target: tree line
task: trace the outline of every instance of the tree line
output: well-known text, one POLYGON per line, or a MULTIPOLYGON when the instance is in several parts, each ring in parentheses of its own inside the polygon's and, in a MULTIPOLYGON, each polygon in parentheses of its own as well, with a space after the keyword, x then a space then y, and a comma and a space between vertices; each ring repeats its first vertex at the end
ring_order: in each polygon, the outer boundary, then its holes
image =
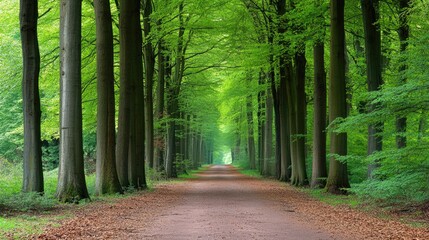
POLYGON ((426 103, 413 97, 427 95, 417 90, 426 85, 427 72, 419 67, 425 64, 422 41, 427 35, 426 27, 427 19, 419 9, 428 5, 427 1, 302 1, 265 1, 243 0, 251 23, 254 44, 266 46, 262 58, 263 64, 247 67, 254 73, 248 76, 259 86, 256 91, 249 91, 241 97, 248 99, 242 105, 247 113, 236 116, 234 121, 241 124, 235 131, 231 152, 234 161, 243 162, 252 169, 258 169, 262 175, 271 176, 298 186, 310 186, 316 188, 324 188, 329 192, 338 194, 353 192, 378 199, 400 198, 419 202, 427 201, 427 179, 428 162, 420 157, 428 155, 421 147, 426 144, 426 103), (400 185, 419 189, 418 193, 402 192, 400 185))
MULTIPOLYGON (((419 10, 428 5, 427 1, 308 0, 302 1, 271 0, 203 1, 182 0, 167 3, 160 1, 84 1, 80 4, 70 0, 63 0, 60 5, 52 5, 60 9, 60 45, 56 47, 50 44, 51 52, 59 52, 61 81, 59 142, 60 162, 57 197, 64 202, 89 197, 84 179, 82 142, 87 131, 81 117, 88 112, 96 117, 96 154, 97 194, 120 192, 130 186, 142 189, 146 187, 145 166, 164 173, 166 177, 173 177, 188 167, 195 168, 202 163, 212 163, 227 153, 231 155, 232 161, 294 185, 325 188, 332 193, 345 193, 351 191, 379 199, 396 197, 420 202, 427 200, 428 185, 425 181, 428 172, 426 126, 426 67, 427 14, 419 10), (85 29, 92 24, 97 33, 82 35, 82 25, 85 29), (417 190, 418 194, 402 191, 399 183, 417 190), (95 77, 85 67, 96 63, 95 77), (97 104, 96 110, 88 105, 91 101, 97 104), (96 94, 96 102, 90 99, 96 94)), ((48 67, 41 62, 57 61, 54 53, 40 56, 37 27, 40 20, 55 11, 50 8, 38 15, 38 5, 22 0, 20 10, 23 63, 22 99, 24 112, 24 191, 43 192, 42 144, 40 127, 47 118, 43 115, 39 87, 39 73, 48 67)))
MULTIPOLYGON (((213 162, 213 124, 201 125, 205 114, 212 114, 213 110, 198 111, 191 109, 192 104, 188 104, 188 109, 178 106, 185 100, 179 96, 183 92, 182 85, 186 67, 185 62, 205 52, 195 52, 188 56, 186 54, 195 30, 186 28, 201 12, 190 13, 185 11, 185 1, 178 1, 170 3, 132 0, 116 1, 114 7, 119 11, 116 16, 112 15, 110 0, 96 1, 92 3, 96 28, 97 127, 96 132, 96 194, 121 193, 126 188, 146 189, 145 165, 158 171, 164 171, 167 178, 177 177, 178 172, 184 170, 184 164, 197 168, 204 162, 209 163, 213 162), (115 108, 116 104, 115 95, 115 40, 119 41, 119 109, 116 131, 115 108), (119 31, 119 37, 113 33, 115 24, 119 31), (154 119, 161 125, 155 128, 154 119), (157 76, 156 90, 154 84, 157 76)), ((60 201, 69 202, 89 197, 85 182, 83 153, 82 116, 82 38, 82 1, 63 0, 60 5, 60 116, 59 139, 59 174, 56 196, 60 201)), ((38 8, 37 1, 20 1, 20 24, 24 66, 22 79, 24 111, 24 173, 23 192, 43 192, 43 180, 41 128, 41 109, 38 83, 40 67, 40 58, 37 34, 38 8)), ((198 67, 194 72, 203 71, 205 67, 198 67)), ((189 10, 199 6, 188 4, 189 10)), ((203 87, 211 85, 207 83, 203 87)))

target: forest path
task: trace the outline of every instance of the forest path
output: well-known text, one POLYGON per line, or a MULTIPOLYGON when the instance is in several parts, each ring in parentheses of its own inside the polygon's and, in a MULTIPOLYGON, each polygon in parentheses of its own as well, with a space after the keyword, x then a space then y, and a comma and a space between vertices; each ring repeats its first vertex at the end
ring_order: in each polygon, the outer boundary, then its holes
POLYGON ((215 165, 200 173, 197 178, 183 182, 158 185, 153 192, 146 192, 112 203, 95 204, 78 211, 75 217, 64 221, 60 227, 48 229, 38 238, 46 239, 179 239, 288 239, 401 239, 429 239, 429 229, 413 228, 392 220, 380 219, 345 206, 330 206, 312 198, 289 185, 272 180, 263 180, 242 175, 232 166, 215 165))
POLYGON ((262 239, 333 239, 330 235, 321 231, 307 223, 289 206, 268 198, 266 192, 272 190, 261 185, 259 180, 239 174, 234 167, 222 165, 216 165, 197 175, 198 179, 188 182, 188 187, 183 199, 174 206, 165 214, 157 217, 151 226, 137 235, 140 239, 262 239))

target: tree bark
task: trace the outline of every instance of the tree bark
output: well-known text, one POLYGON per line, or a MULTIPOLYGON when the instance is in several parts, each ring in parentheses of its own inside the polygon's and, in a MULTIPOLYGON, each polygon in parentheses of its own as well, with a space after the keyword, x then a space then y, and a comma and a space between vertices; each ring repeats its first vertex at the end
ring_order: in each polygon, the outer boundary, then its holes
POLYGON ((271 90, 268 88, 266 92, 266 96, 265 123, 265 127, 264 133, 265 131, 264 144, 264 159, 263 172, 262 172, 264 176, 270 176, 274 173, 273 172, 271 168, 273 165, 272 166, 273 156, 273 145, 272 147, 273 131, 272 127, 273 121, 273 102, 271 90))
POLYGON ((122 193, 122 189, 118 178, 115 157, 115 116, 114 81, 114 74, 113 67, 114 63, 113 36, 110 4, 109 0, 94 0, 94 7, 96 19, 97 53, 97 93, 98 97, 97 114, 97 146, 96 177, 96 187, 95 185, 96 194, 115 193, 122 193))
POLYGON ((169 120, 167 134, 167 144, 166 169, 166 173, 167 177, 177 177, 175 170, 175 160, 177 151, 176 144, 176 122, 178 118, 179 110, 179 102, 178 100, 180 91, 180 87, 183 75, 184 67, 184 38, 185 29, 183 17, 184 4, 183 1, 179 4, 179 12, 178 16, 179 20, 179 28, 177 50, 177 54, 175 64, 175 70, 174 77, 170 79, 170 82, 167 82, 169 91, 169 99, 167 102, 167 113, 171 119, 169 120))
POLYGON ((306 143, 305 139, 306 131, 306 104, 305 81, 305 73, 306 63, 305 52, 305 48, 306 47, 302 46, 303 50, 300 49, 295 55, 296 79, 296 93, 295 97, 296 107, 296 140, 297 153, 296 166, 295 170, 297 171, 295 175, 293 175, 291 182, 298 186, 303 186, 308 184, 306 169, 306 143))
POLYGON ((60 97, 61 101, 60 114, 60 148, 59 173, 56 197, 63 202, 75 202, 89 197, 85 181, 83 155, 82 124, 82 110, 81 81, 81 1, 69 0, 62 0, 60 12, 60 46, 61 52, 60 56, 61 62, 60 66, 61 86, 60 97))
MULTIPOLYGON (((157 120, 162 123, 160 125, 164 125, 162 122, 164 117, 165 95, 165 57, 163 52, 164 48, 164 44, 161 39, 158 46, 158 81, 157 90, 156 95, 157 93, 156 116, 157 120)), ((163 142, 165 141, 164 134, 162 130, 164 126, 162 126, 155 130, 156 137, 155 135, 156 143, 154 146, 154 164, 153 168, 158 170, 162 170, 162 164, 164 156, 164 151, 163 142)))
POLYGON ((175 164, 177 151, 176 144, 176 130, 177 126, 176 122, 178 118, 178 113, 179 109, 178 104, 178 90, 174 83, 171 82, 172 79, 168 79, 171 81, 167 81, 168 96, 167 105, 167 114, 169 118, 167 125, 167 147, 166 160, 165 164, 166 174, 168 178, 172 178, 176 177, 175 172, 175 164))
MULTIPOLYGON (((134 120, 135 142, 135 156, 134 165, 129 163, 130 169, 129 167, 129 171, 131 171, 136 175, 130 175, 130 182, 138 189, 147 189, 145 170, 145 104, 143 80, 143 49, 142 42, 143 44, 142 31, 140 21, 140 14, 133 14, 134 31, 136 35, 134 48, 136 52, 136 57, 134 61, 136 72, 136 77, 134 78, 135 84, 135 90, 134 97, 135 105, 134 120)), ((136 5, 141 4, 138 0, 136 5)))
MULTIPOLYGON (((292 66, 288 55, 286 50, 288 46, 286 41, 280 39, 279 44, 282 49, 280 56, 279 63, 279 76, 280 80, 278 94, 279 121, 280 133, 279 131, 280 139, 280 145, 281 149, 280 156, 281 157, 280 164, 280 176, 279 180, 289 182, 291 177, 291 150, 290 131, 288 117, 287 94, 286 96, 287 88, 286 84, 288 80, 292 78, 291 73, 292 66)), ((286 12, 286 0, 279 0, 277 3, 277 14, 281 20, 286 12)), ((284 21, 280 21, 278 25, 278 31, 282 36, 286 31, 286 24, 284 21)))
POLYGON ((248 149, 247 147, 249 160, 250 169, 256 169, 255 152, 254 130, 253 127, 253 106, 252 95, 247 96, 247 114, 248 136, 248 149))
POLYGON ((120 77, 121 81, 119 111, 118 135, 117 152, 117 160, 118 175, 121 185, 124 187, 132 186, 136 188, 144 188, 146 184, 145 180, 144 171, 144 107, 142 57, 142 37, 140 21, 140 2, 137 0, 120 0, 120 77))
POLYGON ((154 162, 154 126, 153 103, 153 82, 155 62, 152 43, 150 37, 151 27, 150 16, 152 13, 152 0, 143 0, 144 7, 143 14, 144 36, 144 50, 146 90, 146 155, 146 161, 151 169, 153 168, 154 162))
MULTIPOLYGON (((411 0, 399 0, 399 27, 398 32, 400 43, 400 54, 404 57, 406 53, 408 46, 408 40, 410 32, 408 21, 408 11, 411 4, 411 0)), ((400 116, 396 118, 396 133, 397 131, 396 142, 397 148, 402 148, 406 147, 407 139, 406 137, 407 119, 405 116, 400 116)), ((404 74, 408 67, 405 59, 401 59, 399 70, 401 76, 399 84, 404 84, 407 80, 405 74, 404 74)))
POLYGON ((44 188, 43 175, 41 141, 41 132, 40 128, 41 122, 41 117, 39 89, 40 55, 37 34, 38 4, 38 0, 20 0, 20 25, 23 61, 23 69, 22 88, 24 127, 24 138, 23 181, 22 192, 37 192, 44 193, 44 188))
POLYGON ((318 40, 314 46, 314 117, 313 140, 313 152, 312 175, 311 187, 316 188, 323 188, 326 183, 327 174, 326 159, 326 108, 326 78, 324 58, 324 45, 323 40, 318 40))
MULTIPOLYGON (((258 165, 259 171, 262 175, 263 168, 264 156, 264 151, 265 127, 265 99, 266 91, 262 90, 258 92, 258 110, 257 114, 258 124, 258 165)), ((259 74, 259 78, 258 83, 260 87, 265 84, 265 74, 262 69, 259 74)))
MULTIPOLYGON (((379 25, 379 0, 361 0, 365 40, 365 50, 367 71, 367 76, 368 92, 380 90, 382 83, 382 81, 381 35, 379 25)), ((382 150, 382 138, 381 136, 383 125, 382 121, 374 124, 370 124, 368 127, 368 137, 367 154, 369 155, 382 150)), ((368 165, 368 177, 372 177, 373 171, 379 166, 379 162, 375 162, 368 165)), ((372 104, 368 104, 368 111, 371 112, 377 107, 372 104)))
MULTIPOLYGON (((347 117, 347 107, 345 63, 345 42, 344 19, 344 0, 331 0, 330 6, 331 16, 331 45, 330 74, 329 109, 329 119, 330 123, 339 118, 343 118, 347 117)), ((348 188, 350 187, 348 179, 347 168, 347 164, 339 161, 337 157, 347 155, 347 134, 331 132, 330 135, 330 153, 332 156, 330 159, 329 173, 326 186, 327 191, 331 193, 345 193, 344 188, 348 188)))

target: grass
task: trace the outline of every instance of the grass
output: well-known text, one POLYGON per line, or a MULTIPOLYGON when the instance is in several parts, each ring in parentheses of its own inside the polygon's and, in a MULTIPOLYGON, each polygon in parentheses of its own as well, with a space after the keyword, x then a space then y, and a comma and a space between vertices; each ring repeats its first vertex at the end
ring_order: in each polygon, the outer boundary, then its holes
POLYGON ((178 177, 180 179, 194 179, 198 178, 197 174, 202 172, 209 168, 211 166, 209 165, 203 165, 197 169, 193 170, 189 170, 185 173, 180 174, 178 177))
POLYGON ((298 188, 299 190, 304 192, 311 196, 312 197, 317 199, 322 202, 326 203, 333 206, 345 205, 354 208, 358 208, 356 207, 362 206, 363 203, 361 199, 359 199, 356 195, 350 194, 352 195, 336 195, 328 193, 327 193, 325 189, 320 189, 302 188, 298 188))
MULTIPOLYGON (((91 201, 81 201, 79 206, 59 203, 55 197, 55 194, 57 185, 58 169, 50 171, 44 172, 44 182, 45 192, 43 196, 35 193, 21 193, 22 181, 22 167, 18 165, 13 165, 0 159, 0 239, 27 239, 32 235, 41 233, 46 226, 58 226, 60 220, 74 216, 74 211, 87 205, 99 202, 113 203, 121 199, 129 197, 139 193, 140 192, 131 189, 124 194, 115 194, 111 195, 95 196, 95 174, 90 174, 86 176, 86 183, 88 191, 91 197, 91 201)), ((166 180, 164 175, 158 172, 148 169, 146 174, 147 178, 148 191, 151 191, 155 185, 166 182, 172 183, 182 181, 185 179, 197 178, 197 174, 207 169, 209 165, 204 165, 198 169, 188 171, 187 174, 181 174, 178 180, 166 180)))
POLYGON ((259 170, 254 170, 238 168, 238 170, 241 174, 252 177, 257 178, 263 179, 262 178, 264 177, 260 174, 259 170))

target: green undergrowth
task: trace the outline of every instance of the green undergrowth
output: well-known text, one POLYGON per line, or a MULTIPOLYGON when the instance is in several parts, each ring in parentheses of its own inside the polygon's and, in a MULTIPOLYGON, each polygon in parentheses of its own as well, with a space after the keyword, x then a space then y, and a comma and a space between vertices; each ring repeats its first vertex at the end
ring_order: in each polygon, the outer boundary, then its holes
POLYGON ((379 202, 375 201, 371 198, 363 198, 357 194, 341 195, 328 194, 325 189, 297 188, 299 191, 303 192, 317 200, 332 206, 345 206, 368 213, 378 218, 385 219, 391 219, 399 221, 412 227, 425 228, 429 227, 428 222, 423 211, 417 208, 412 209, 402 204, 396 205, 384 202, 379 202))
MULTIPOLYGON (((40 234, 45 227, 50 226, 55 227, 61 219, 73 217, 76 210, 95 204, 103 203, 112 204, 123 199, 153 190, 157 184, 175 181, 166 180, 164 174, 148 169, 146 173, 147 179, 147 189, 144 191, 139 191, 131 187, 126 189, 124 194, 113 194, 109 195, 95 196, 95 174, 91 173, 86 176, 86 183, 91 199, 80 201, 78 205, 74 204, 67 204, 59 203, 55 197, 55 194, 57 185, 58 169, 44 172, 44 185, 45 191, 43 195, 36 193, 21 193, 22 181, 22 167, 18 165, 8 164, 5 160, 1 163, 9 165, 0 167, 0 239, 28 239, 31 235, 40 234)), ((204 167, 196 171, 191 171, 191 176, 205 169, 204 167)))
POLYGON ((206 170, 211 166, 209 165, 203 165, 198 168, 199 169, 189 170, 185 171, 185 172, 178 175, 178 179, 181 180, 190 179, 194 179, 198 178, 198 174, 206 170))
POLYGON ((338 195, 327 193, 325 189, 321 189, 301 188, 296 188, 301 191, 306 193, 312 197, 320 201, 333 206, 338 206, 343 205, 355 208, 359 207, 363 205, 363 201, 355 195, 354 194, 346 195, 338 195))
POLYGON ((258 178, 262 179, 264 177, 260 174, 259 170, 253 170, 249 169, 237 168, 240 173, 244 175, 256 178, 258 178))

